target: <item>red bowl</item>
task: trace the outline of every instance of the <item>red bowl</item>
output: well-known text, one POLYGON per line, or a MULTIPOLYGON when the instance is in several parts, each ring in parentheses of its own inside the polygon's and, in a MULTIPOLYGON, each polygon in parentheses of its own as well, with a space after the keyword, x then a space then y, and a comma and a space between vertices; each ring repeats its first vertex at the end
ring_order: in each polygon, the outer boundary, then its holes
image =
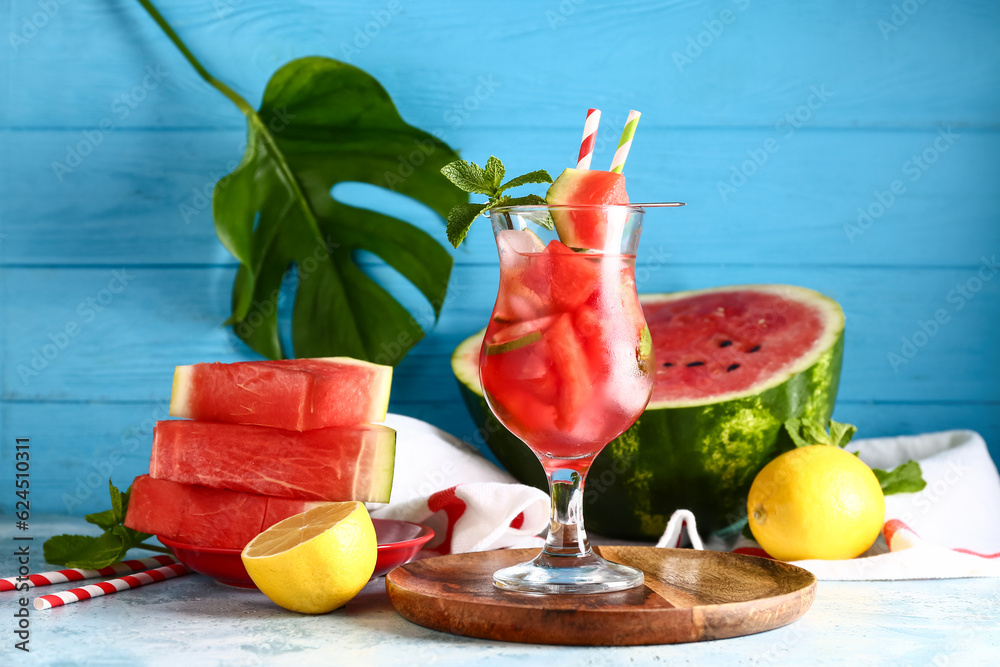
MULTIPOLYGON (((221 583, 237 587, 255 589, 255 585, 247 573, 241 558, 241 549, 205 547, 182 543, 157 535, 160 541, 171 550, 179 561, 195 572, 209 576, 221 583)), ((423 525, 404 521, 373 519, 378 544, 376 565, 372 578, 381 576, 398 566, 410 561, 434 535, 433 530, 423 525)))

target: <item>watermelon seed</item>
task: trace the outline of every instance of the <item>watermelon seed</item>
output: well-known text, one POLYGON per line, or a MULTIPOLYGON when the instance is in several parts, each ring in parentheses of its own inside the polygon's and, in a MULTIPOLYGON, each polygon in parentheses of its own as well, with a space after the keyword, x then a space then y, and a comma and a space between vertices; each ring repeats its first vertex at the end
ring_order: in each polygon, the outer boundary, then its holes
POLYGON ((724 348, 732 345, 732 341, 728 340, 723 340, 719 345, 719 347, 724 348))
POLYGON ((761 348, 761 345, 758 344, 748 350, 748 353, 753 353, 757 351, 761 348))
POLYGON ((686 364, 687 367, 693 367, 705 365, 703 361, 694 361, 696 362, 691 362, 686 364))
POLYGON ((730 372, 740 367, 740 364, 736 363, 732 363, 727 369, 727 372, 730 372))
POLYGON ((665 367, 670 367, 674 366, 674 364, 670 362, 667 362, 663 363, 664 368, 665 367))

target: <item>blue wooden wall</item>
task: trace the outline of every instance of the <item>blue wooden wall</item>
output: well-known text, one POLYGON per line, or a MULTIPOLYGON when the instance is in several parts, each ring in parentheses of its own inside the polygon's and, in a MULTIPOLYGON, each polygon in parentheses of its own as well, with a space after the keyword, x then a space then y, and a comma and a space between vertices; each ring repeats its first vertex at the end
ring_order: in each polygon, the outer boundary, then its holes
MULTIPOLYGON (((294 57, 317 54, 348 60, 380 79, 410 123, 434 131, 472 160, 497 152, 512 171, 546 168, 554 174, 573 162, 586 107, 603 108, 605 137, 613 142, 630 107, 644 112, 627 170, 632 200, 685 199, 688 208, 651 213, 644 236, 640 290, 648 292, 750 282, 789 282, 822 290, 842 303, 848 318, 847 349, 837 419, 856 423, 866 437, 954 428, 977 428, 1000 454, 1000 266, 1000 5, 993 1, 881 0, 850 2, 511 0, 500 2, 161 0, 160 9, 210 70, 255 104, 273 70, 294 57)), ((235 264, 216 239, 202 196, 240 155, 244 120, 231 104, 201 81, 134 1, 6 0, 0 27, 0 187, 2 470, 12 471, 12 440, 30 436, 33 446, 34 510, 79 513, 103 508, 108 474, 122 485, 147 468, 152 421, 165 416, 173 365, 208 360, 234 361, 255 356, 224 327, 235 264), (68 147, 80 147, 81 159, 67 162, 68 147), (183 205, 201 211, 185 219, 183 205)), ((451 297, 437 326, 397 370, 392 410, 427 419, 467 439, 474 436, 450 371, 449 352, 488 318, 497 279, 494 249, 486 225, 479 225, 456 256, 451 297)), ((336 194, 404 215, 445 242, 444 225, 424 208, 358 187, 336 194)), ((612 147, 605 144, 595 164, 610 162, 612 147)), ((418 313, 429 309, 400 288, 418 313)), ((9 512, 14 498, 5 492, 0 507, 9 512)))

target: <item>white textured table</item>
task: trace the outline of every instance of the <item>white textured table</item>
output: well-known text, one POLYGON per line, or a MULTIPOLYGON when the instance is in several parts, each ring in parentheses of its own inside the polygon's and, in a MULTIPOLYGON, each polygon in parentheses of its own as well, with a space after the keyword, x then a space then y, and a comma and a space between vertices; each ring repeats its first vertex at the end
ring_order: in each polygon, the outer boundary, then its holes
MULTIPOLYGON (((495 667, 530 664, 607 665, 658 663, 705 665, 843 664, 848 665, 991 665, 1000 663, 1000 579, 844 583, 820 582, 817 599, 805 617, 791 626, 749 637, 693 644, 619 648, 582 648, 511 644, 458 637, 418 627, 404 620, 390 606, 382 580, 373 582, 345 608, 323 616, 303 616, 277 608, 259 593, 223 587, 200 575, 192 575, 46 611, 30 610, 30 654, 14 649, 18 592, 0 593, 0 664, 5 665, 290 665, 488 665, 495 667)), ((32 519, 33 572, 44 570, 40 546, 46 537, 63 532, 81 532, 82 519, 42 517, 32 519)), ((15 572, 12 517, 0 524, 3 577, 15 572)), ((42 594, 72 587, 62 585, 36 589, 42 594)))

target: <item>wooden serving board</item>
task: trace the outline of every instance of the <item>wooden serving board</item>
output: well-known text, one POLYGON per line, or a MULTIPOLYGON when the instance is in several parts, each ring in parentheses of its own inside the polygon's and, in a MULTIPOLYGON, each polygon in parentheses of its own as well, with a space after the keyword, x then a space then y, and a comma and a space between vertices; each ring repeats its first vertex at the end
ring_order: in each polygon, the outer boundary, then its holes
POLYGON ((621 592, 580 595, 540 595, 501 591, 491 583, 494 570, 531 559, 538 551, 525 549, 451 555, 412 562, 394 569, 386 577, 386 587, 392 604, 403 617, 419 625, 459 635, 513 642, 571 645, 603 645, 616 646, 677 643, 742 636, 781 627, 803 616, 815 598, 816 578, 808 571, 785 563, 731 553, 648 547, 607 546, 595 548, 604 558, 642 569, 646 578, 644 586, 621 592))

